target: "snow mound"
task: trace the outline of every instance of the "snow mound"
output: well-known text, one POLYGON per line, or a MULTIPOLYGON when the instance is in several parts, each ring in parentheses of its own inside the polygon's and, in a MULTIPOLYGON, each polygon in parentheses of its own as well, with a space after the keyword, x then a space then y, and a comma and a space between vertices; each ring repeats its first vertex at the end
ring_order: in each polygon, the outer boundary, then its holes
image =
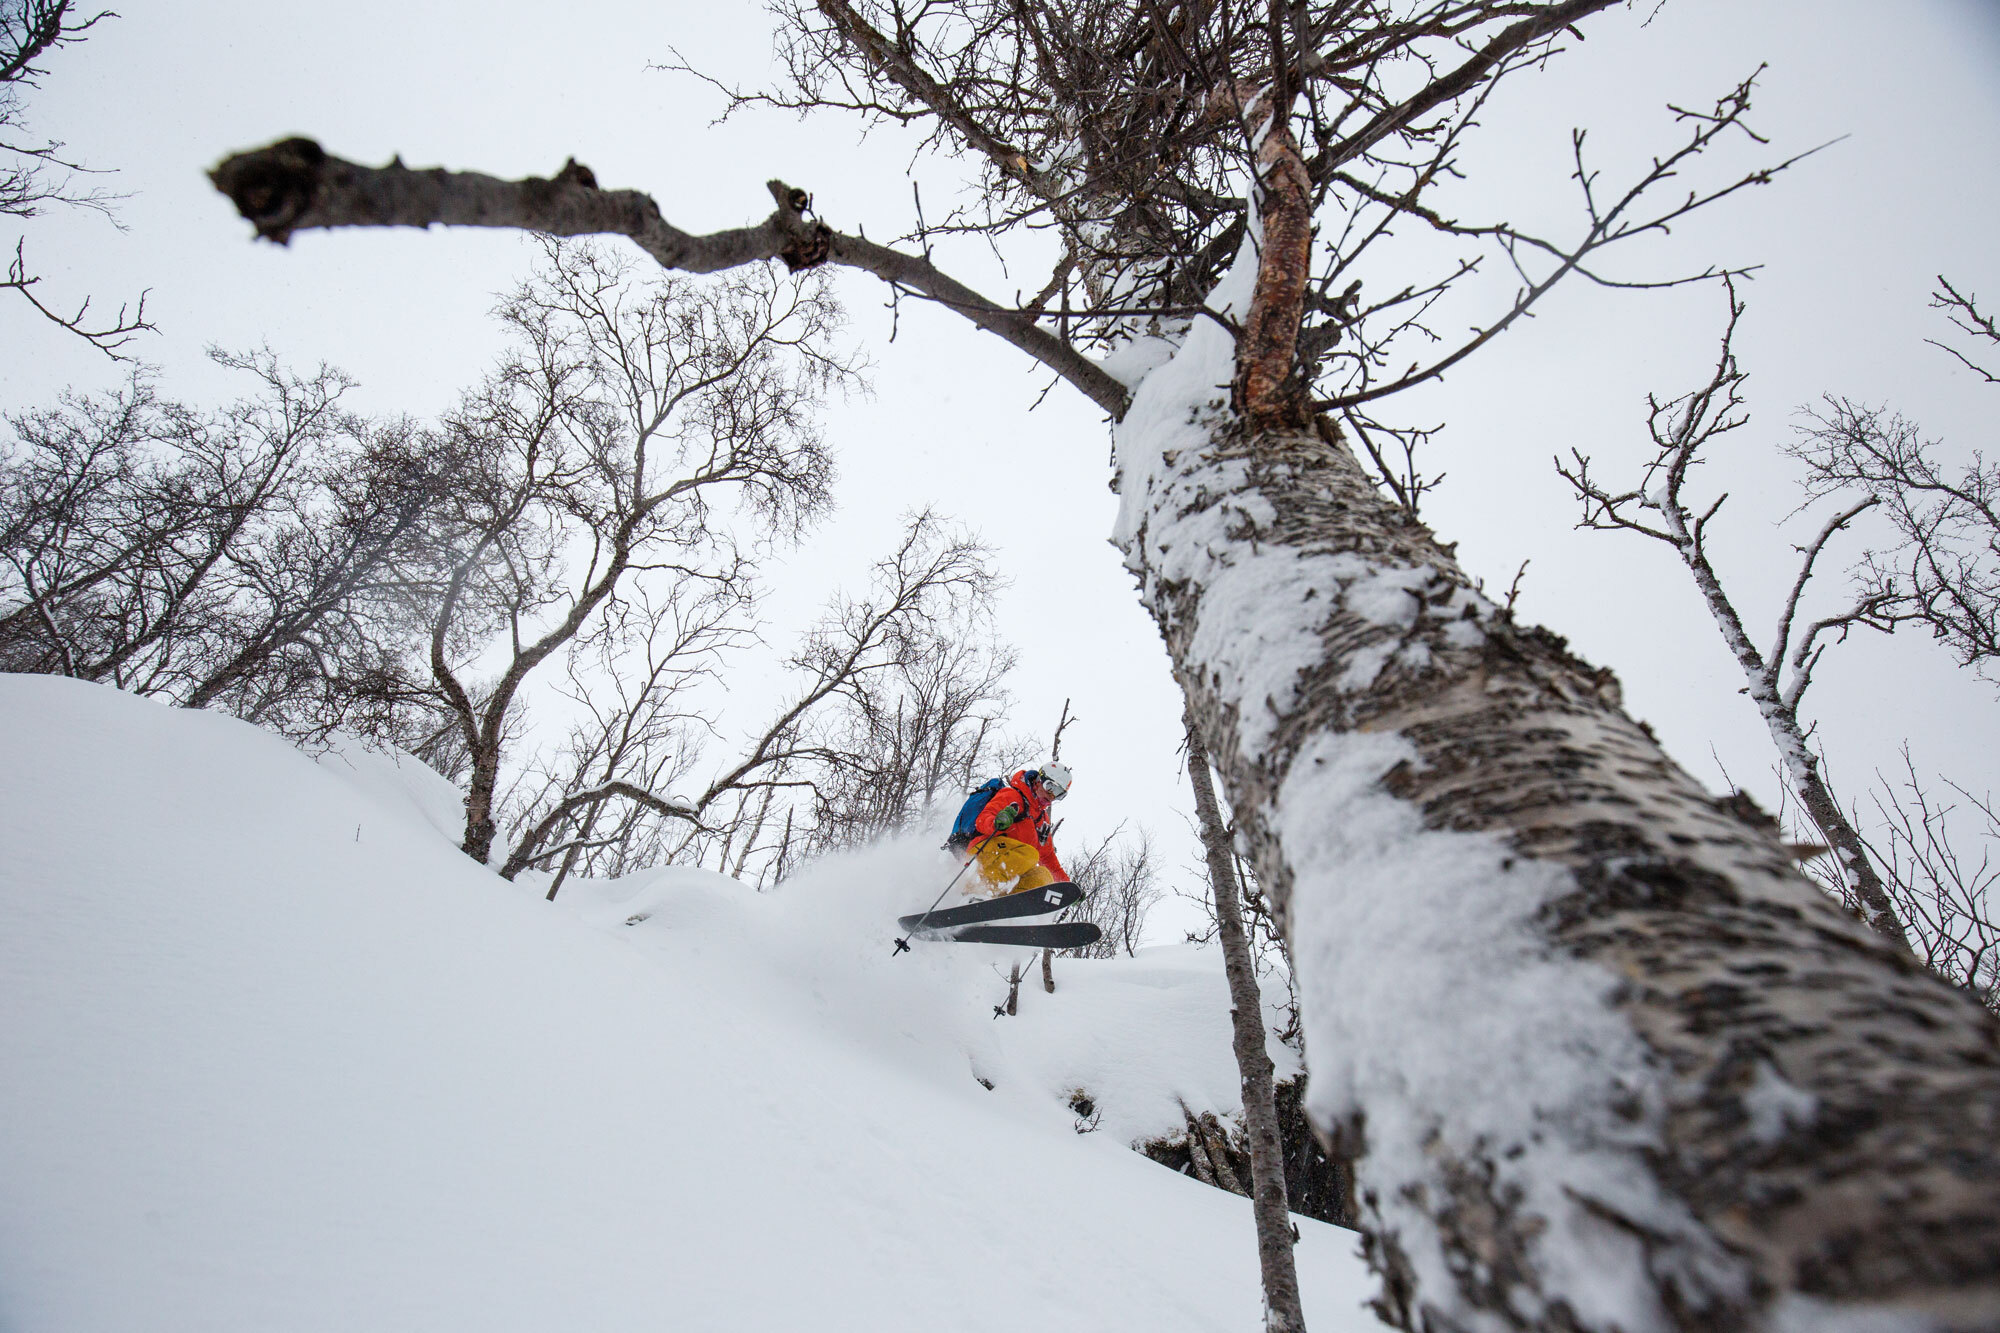
MULTIPOLYGON (((886 922, 934 893, 935 850, 903 843, 815 865, 780 892, 760 896, 718 875, 682 869, 565 888, 556 905, 473 864, 455 850, 455 793, 414 761, 344 747, 314 761, 254 727, 56 678, 0 678, 0 1326, 40 1330, 837 1329, 1215 1329, 1252 1327, 1260 1306, 1248 1202, 1166 1172, 1123 1146, 1181 1096, 1225 1107, 1234 1077, 1210 1052, 1228 1017, 1211 964, 1184 950, 1113 965, 1059 962, 1056 994, 1024 991, 1021 1018, 995 1023, 1001 950, 937 946, 892 959, 886 922), (1098 1132, 1078 1135, 1062 1089, 1087 1078, 1108 1109, 1098 1132)), ((1346 1233, 1301 1219, 1300 1272, 1314 1329, 1378 1328, 1359 1308, 1370 1286, 1346 1233)))

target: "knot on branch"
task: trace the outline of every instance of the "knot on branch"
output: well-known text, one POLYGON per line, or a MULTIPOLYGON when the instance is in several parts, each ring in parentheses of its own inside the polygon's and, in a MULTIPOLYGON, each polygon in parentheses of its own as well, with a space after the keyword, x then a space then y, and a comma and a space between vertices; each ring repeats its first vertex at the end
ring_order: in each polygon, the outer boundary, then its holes
POLYGON ((282 245, 288 243, 294 223, 312 207, 321 190, 327 155, 314 140, 296 137, 226 159, 209 173, 212 183, 233 202, 241 216, 253 223, 259 236, 282 245))
POLYGON ((823 264, 831 255, 833 231, 825 223, 816 221, 804 226, 779 253, 779 257, 786 263, 789 271, 796 272, 823 264))
POLYGON ((831 255, 833 231, 824 221, 807 219, 812 210, 812 195, 807 191, 778 180, 771 180, 766 184, 779 208, 773 220, 788 239, 778 254, 792 273, 823 264, 831 255))
POLYGON ((564 195, 573 189, 596 190, 600 188, 591 169, 571 157, 552 178, 529 177, 520 182, 523 195, 531 209, 542 210, 553 208, 564 195))

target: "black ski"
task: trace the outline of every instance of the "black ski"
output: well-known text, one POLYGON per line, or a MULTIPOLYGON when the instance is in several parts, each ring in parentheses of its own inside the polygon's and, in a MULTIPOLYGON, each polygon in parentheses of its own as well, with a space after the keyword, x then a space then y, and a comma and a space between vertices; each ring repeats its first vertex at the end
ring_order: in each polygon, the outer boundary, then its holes
POLYGON ((919 929, 930 930, 1055 912, 1078 900, 1082 895, 1075 885, 1066 881, 1058 881, 1038 889, 963 904, 930 912, 899 917, 899 925, 903 930, 919 929))
POLYGON ((1098 926, 1088 922, 1061 922, 1057 923, 1000 924, 973 924, 938 930, 926 929, 915 932, 913 938, 925 940, 1023 945, 1028 947, 1065 949, 1082 947, 1097 942, 1102 934, 1098 926))

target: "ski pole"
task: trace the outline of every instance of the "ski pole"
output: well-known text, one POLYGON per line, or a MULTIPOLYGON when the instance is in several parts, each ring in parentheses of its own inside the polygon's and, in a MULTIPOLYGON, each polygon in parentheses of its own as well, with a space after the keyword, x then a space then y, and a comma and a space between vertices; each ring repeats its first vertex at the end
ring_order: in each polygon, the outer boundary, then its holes
MULTIPOLYGON (((911 928, 911 935, 923 927, 924 923, 944 897, 956 884, 973 863, 973 859, 969 858, 961 867, 957 873, 920 917, 916 925, 911 928)), ((908 950, 908 936, 896 939, 892 957, 908 950)))

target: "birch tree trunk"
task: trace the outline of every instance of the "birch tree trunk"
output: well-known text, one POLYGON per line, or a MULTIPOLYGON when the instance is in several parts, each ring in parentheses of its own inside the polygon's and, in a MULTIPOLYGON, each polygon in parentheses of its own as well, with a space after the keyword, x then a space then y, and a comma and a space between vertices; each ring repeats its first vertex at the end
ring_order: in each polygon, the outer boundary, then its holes
POLYGON ((1188 764, 1212 890, 1231 1001, 1233 1047, 1240 1074, 1252 1178, 1252 1196, 1268 1333, 1304 1333, 1305 1326, 1293 1253, 1293 1238, 1274 1090, 1274 1067, 1266 1047, 1262 1001, 1238 900, 1229 835, 1210 780, 1207 755, 1191 715, 1184 717, 1188 742, 1188 764))
POLYGON ((1726 1329, 1810 1327, 1818 1315, 1888 1306, 1882 1327, 2000 1327, 2000 1042, 1981 1008, 1824 900, 1792 867, 1777 839, 1724 813, 1619 706, 1617 684, 1544 631, 1516 626, 1482 598, 1433 534, 1381 497, 1330 426, 1251 431, 1220 399, 1231 369, 1226 333, 1196 327, 1174 360, 1146 380, 1120 430, 1121 543, 1168 645, 1198 730, 1287 929, 1314 1058, 1309 1108, 1317 1128, 1357 1164, 1358 1207, 1370 1260, 1386 1278, 1381 1312, 1403 1328, 1726 1329))

